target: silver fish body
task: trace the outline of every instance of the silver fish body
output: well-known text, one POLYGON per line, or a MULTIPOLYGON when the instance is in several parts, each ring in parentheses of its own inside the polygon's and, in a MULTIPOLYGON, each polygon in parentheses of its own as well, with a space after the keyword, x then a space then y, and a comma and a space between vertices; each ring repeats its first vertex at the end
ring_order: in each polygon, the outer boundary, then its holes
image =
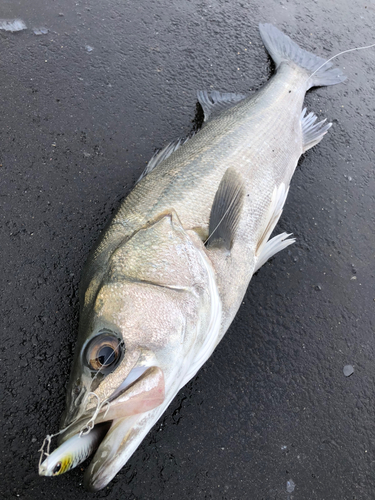
POLYGON ((92 491, 103 488, 126 462, 181 387, 189 381, 208 358, 228 328, 239 307, 253 273, 270 257, 293 242, 285 233, 268 240, 282 212, 292 175, 301 154, 320 141, 331 124, 315 123, 315 115, 302 112, 304 94, 312 86, 340 83, 344 78, 341 72, 314 55, 303 50, 270 24, 260 27, 263 40, 277 67, 276 75, 254 96, 200 92, 199 98, 205 113, 205 123, 201 130, 186 142, 172 144, 151 160, 147 172, 124 201, 93 250, 86 265, 81 285, 81 304, 80 327, 62 427, 66 429, 62 436, 62 443, 81 431, 95 414, 94 424, 111 420, 111 426, 85 474, 85 486, 92 491))

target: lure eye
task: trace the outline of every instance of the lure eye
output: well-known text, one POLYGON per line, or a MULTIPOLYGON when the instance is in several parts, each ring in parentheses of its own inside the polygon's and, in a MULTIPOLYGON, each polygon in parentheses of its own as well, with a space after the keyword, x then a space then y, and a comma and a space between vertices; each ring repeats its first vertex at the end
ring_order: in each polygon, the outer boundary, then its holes
POLYGON ((62 464, 61 462, 57 462, 57 463, 54 468, 52 472, 53 472, 53 475, 57 475, 59 472, 61 468, 62 464))
POLYGON ((86 360, 88 365, 91 370, 100 372, 106 374, 112 372, 119 363, 123 355, 124 349, 123 341, 121 341, 118 337, 111 333, 103 332, 94 337, 89 343, 86 348, 86 360))

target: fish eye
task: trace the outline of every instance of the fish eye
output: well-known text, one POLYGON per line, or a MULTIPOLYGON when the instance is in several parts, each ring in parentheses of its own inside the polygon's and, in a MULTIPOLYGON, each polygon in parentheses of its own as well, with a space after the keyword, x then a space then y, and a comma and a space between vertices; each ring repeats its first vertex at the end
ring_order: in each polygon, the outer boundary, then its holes
POLYGON ((54 468, 52 472, 53 472, 53 475, 57 475, 59 472, 61 468, 62 464, 61 462, 57 462, 57 463, 54 468))
POLYGON ((94 371, 99 371, 105 374, 112 372, 118 365, 123 356, 124 350, 124 345, 122 340, 112 333, 108 332, 101 332, 92 339, 88 344, 86 348, 86 361, 90 369, 94 371))

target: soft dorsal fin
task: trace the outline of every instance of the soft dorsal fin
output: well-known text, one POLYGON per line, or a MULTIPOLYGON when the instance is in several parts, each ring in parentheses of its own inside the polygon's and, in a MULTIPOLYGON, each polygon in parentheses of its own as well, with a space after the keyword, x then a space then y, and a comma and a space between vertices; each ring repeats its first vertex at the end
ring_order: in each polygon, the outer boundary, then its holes
POLYGON ((225 173, 220 183, 214 199, 211 211, 209 225, 209 235, 206 241, 206 247, 222 247, 229 251, 232 246, 233 240, 238 224, 243 204, 244 194, 244 184, 240 174, 232 168, 228 168, 225 173))
POLYGON ((217 91, 198 91, 197 96, 198 100, 201 105, 204 112, 204 120, 206 123, 208 119, 213 117, 225 110, 231 107, 235 104, 247 97, 246 95, 234 93, 221 93, 217 91))

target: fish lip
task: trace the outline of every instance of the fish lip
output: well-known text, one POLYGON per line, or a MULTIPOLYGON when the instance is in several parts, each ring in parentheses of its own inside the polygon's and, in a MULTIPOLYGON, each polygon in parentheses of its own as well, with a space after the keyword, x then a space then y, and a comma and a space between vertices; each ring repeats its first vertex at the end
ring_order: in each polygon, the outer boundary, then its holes
POLYGON ((128 409, 127 403, 130 403, 130 412, 122 417, 121 402, 114 419, 108 432, 100 444, 89 466, 85 471, 84 482, 85 488, 90 491, 98 491, 106 486, 113 477, 122 466, 132 454, 139 445, 139 435, 143 439, 144 435, 148 432, 147 423, 151 421, 153 416, 163 412, 166 398, 164 372, 158 367, 150 367, 136 381, 129 386, 130 397, 127 390, 121 392, 118 398, 123 399, 124 409, 128 409), (135 407, 138 411, 132 412, 135 407))
POLYGON ((156 413, 158 419, 165 408, 162 404, 162 411, 157 408, 148 412, 118 419, 114 421, 105 438, 101 443, 84 474, 83 484, 86 491, 95 492, 102 490, 108 484, 124 465, 137 448, 143 439, 155 422, 154 417, 156 413))
POLYGON ((94 481, 92 481, 92 476, 86 473, 88 469, 87 469, 84 474, 83 485, 85 490, 91 493, 94 493, 99 491, 105 487, 106 486, 101 484, 103 483, 98 483, 94 481))
POLYGON ((144 374, 151 366, 144 365, 140 366, 134 366, 130 371, 126 378, 119 387, 114 390, 112 394, 108 398, 108 402, 110 403, 120 397, 134 385, 144 374), (133 377, 132 375, 136 375, 133 377), (136 374, 133 373, 136 372, 136 374))
MULTIPOLYGON (((59 446, 76 434, 85 429, 88 422, 92 417, 96 407, 87 409, 88 403, 86 401, 86 407, 79 417, 71 418, 69 422, 64 422, 63 428, 60 432, 60 436, 58 438, 58 446, 59 446)), ((138 381, 142 377, 146 370, 157 365, 152 365, 148 366, 144 365, 139 365, 135 364, 130 370, 127 376, 120 386, 114 390, 108 398, 109 403, 113 403, 116 399, 120 397, 138 381), (134 370, 139 370, 139 375, 121 391, 118 390, 126 381, 134 370)), ((99 412, 95 420, 95 424, 111 420, 115 420, 109 418, 106 420, 102 418, 106 409, 105 405, 99 412)))
MULTIPOLYGON (((83 481, 83 485, 85 490, 92 493, 97 492, 104 488, 108 483, 102 473, 102 466, 96 471, 94 470, 95 466, 95 461, 96 455, 99 449, 103 444, 105 440, 105 437, 98 447, 95 453, 90 462, 89 466, 85 469, 83 481)), ((111 427, 108 432, 110 432, 111 428, 117 424, 120 419, 118 419, 113 421, 111 427)))
POLYGON ((59 447, 70 438, 82 432, 90 431, 90 419, 94 426, 106 422, 110 423, 109 429, 98 444, 97 450, 85 475, 86 488, 90 491, 97 491, 107 484, 106 479, 113 469, 113 463, 117 464, 116 445, 120 446, 122 441, 113 443, 113 436, 117 436, 119 431, 124 440, 128 438, 123 436, 124 426, 121 427, 123 421, 127 422, 129 432, 134 440, 134 434, 133 423, 143 419, 146 414, 162 405, 165 399, 165 382, 163 370, 157 366, 146 366, 138 370, 136 378, 132 378, 127 386, 124 382, 111 394, 117 396, 111 399, 108 405, 103 404, 95 416, 95 408, 87 409, 81 417, 62 433, 59 443, 59 447), (107 440, 112 430, 114 434, 107 440), (92 477, 92 472, 97 473, 92 477))
POLYGON ((91 492, 97 492, 104 488, 108 483, 105 474, 103 474, 103 465, 99 467, 99 470, 95 470, 97 453, 98 453, 105 442, 106 437, 110 433, 111 429, 115 428, 122 419, 119 418, 112 421, 111 426, 107 434, 101 442, 91 460, 89 465, 86 469, 84 473, 83 485, 86 491, 91 492))

